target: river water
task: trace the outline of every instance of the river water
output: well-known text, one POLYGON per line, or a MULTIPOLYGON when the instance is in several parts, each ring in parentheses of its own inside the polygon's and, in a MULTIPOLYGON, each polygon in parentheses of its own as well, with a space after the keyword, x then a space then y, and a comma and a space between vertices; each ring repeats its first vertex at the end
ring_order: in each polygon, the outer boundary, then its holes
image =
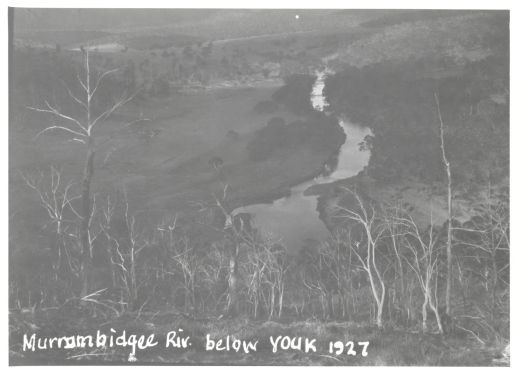
MULTIPOLYGON (((343 117, 340 117, 339 122, 346 135, 346 141, 341 147, 337 166, 329 176, 320 176, 309 181, 293 187, 289 196, 277 200, 270 204, 259 204, 246 206, 235 210, 236 214, 244 211, 253 215, 255 225, 265 233, 275 239, 280 239, 290 252, 296 253, 305 245, 323 241, 330 234, 320 218, 317 209, 317 196, 308 196, 304 195, 305 190, 313 185, 327 183, 355 176, 368 164, 369 156, 369 151, 360 150, 359 143, 371 132, 368 128, 353 124, 343 117)), ((316 73, 317 79, 312 89, 311 100, 313 108, 324 113, 327 104, 323 91, 327 75, 331 73, 328 69, 316 73)))

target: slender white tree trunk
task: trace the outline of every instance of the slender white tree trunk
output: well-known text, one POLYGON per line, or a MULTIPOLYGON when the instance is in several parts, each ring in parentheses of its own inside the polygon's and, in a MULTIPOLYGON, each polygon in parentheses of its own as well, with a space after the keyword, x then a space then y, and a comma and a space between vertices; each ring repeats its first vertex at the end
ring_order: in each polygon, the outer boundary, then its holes
POLYGON ((445 300, 446 314, 450 315, 451 311, 450 306, 451 284, 452 274, 452 250, 451 248, 452 236, 452 182, 451 177, 450 164, 446 156, 444 138, 444 126, 440 108, 438 95, 435 93, 434 95, 437 107, 440 124, 440 135, 442 156, 443 162, 447 176, 447 213, 448 217, 447 234, 446 254, 447 256, 446 279, 446 287, 445 300))

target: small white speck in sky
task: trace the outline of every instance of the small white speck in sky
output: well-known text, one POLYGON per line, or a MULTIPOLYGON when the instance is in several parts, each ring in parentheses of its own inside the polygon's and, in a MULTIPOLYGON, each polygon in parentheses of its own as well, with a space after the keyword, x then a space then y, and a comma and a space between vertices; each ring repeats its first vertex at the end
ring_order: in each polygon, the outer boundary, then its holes
POLYGON ((296 19, 299 19, 300 17, 297 13, 295 16, 296 19))

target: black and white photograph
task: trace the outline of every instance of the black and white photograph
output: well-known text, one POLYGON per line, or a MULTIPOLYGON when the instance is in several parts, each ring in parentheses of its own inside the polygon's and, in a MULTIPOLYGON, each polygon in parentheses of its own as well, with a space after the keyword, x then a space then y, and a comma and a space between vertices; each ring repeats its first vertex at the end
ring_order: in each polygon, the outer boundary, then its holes
POLYGON ((8 63, 8 250, 8 356, 10 366, 74 365, 255 366, 396 366, 510 367, 510 88, 510 9, 364 9, 324 8, 223 8, 219 2, 208 8, 94 8, 45 8, 7 7, 9 44, 8 63))

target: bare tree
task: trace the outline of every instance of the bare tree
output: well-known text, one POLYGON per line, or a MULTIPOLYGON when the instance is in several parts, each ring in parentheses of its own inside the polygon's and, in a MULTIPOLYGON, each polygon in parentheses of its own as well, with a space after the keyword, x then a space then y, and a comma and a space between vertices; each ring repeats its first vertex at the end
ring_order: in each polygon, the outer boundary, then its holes
POLYGON ((123 239, 113 233, 111 226, 111 221, 115 211, 115 207, 108 196, 107 203, 103 209, 103 219, 101 222, 101 230, 106 237, 109 255, 112 267, 112 274, 114 285, 119 288, 122 293, 120 303, 122 311, 127 310, 133 311, 137 308, 138 296, 138 292, 141 282, 138 277, 138 259, 139 255, 150 243, 144 233, 137 231, 136 224, 136 218, 129 214, 129 207, 127 196, 124 194, 124 207, 125 238, 123 239))
POLYGON ((353 303, 354 299, 352 280, 357 268, 353 264, 353 252, 349 247, 351 236, 351 231, 346 231, 342 230, 335 231, 329 239, 320 246, 319 251, 319 265, 321 276, 326 282, 324 284, 328 297, 330 314, 336 317, 345 318, 349 318, 350 314, 350 307, 356 308, 353 303))
POLYGON ((426 233, 421 232, 414 220, 409 214, 395 216, 394 220, 403 230, 404 234, 403 238, 405 247, 410 250, 409 257, 404 257, 408 266, 412 269, 421 288, 423 296, 423 302, 421 307, 423 331, 427 331, 427 314, 429 306, 435 316, 439 332, 442 334, 444 332, 438 307, 437 287, 439 259, 436 247, 437 237, 434 236, 434 228, 431 215, 431 222, 426 233))
POLYGON ((199 269, 198 261, 195 248, 190 245, 188 238, 184 236, 178 241, 178 246, 174 248, 172 258, 180 268, 183 277, 184 299, 184 308, 187 313, 190 309, 194 314, 197 308, 196 295, 196 276, 199 269))
POLYGON ((64 83, 66 89, 70 99, 81 108, 81 116, 69 115, 61 111, 58 106, 50 104, 46 99, 44 108, 28 107, 29 109, 37 112, 51 114, 55 120, 61 121, 62 125, 55 123, 39 132, 36 137, 44 133, 55 130, 59 131, 69 136, 71 140, 85 145, 87 150, 84 165, 81 187, 80 234, 81 254, 80 273, 82 281, 81 296, 87 295, 89 288, 89 272, 91 268, 92 242, 90 235, 91 220, 93 215, 93 201, 91 191, 91 185, 94 172, 94 161, 96 149, 94 132, 98 125, 107 119, 117 110, 132 99, 136 93, 131 95, 124 92, 112 105, 103 110, 96 113, 93 108, 93 100, 105 78, 119 70, 117 69, 108 70, 94 77, 90 63, 89 50, 85 48, 82 52, 85 74, 83 80, 78 73, 77 78, 82 95, 78 96, 64 83))
POLYGON ((505 200, 494 200, 492 192, 492 187, 489 186, 488 191, 483 197, 475 209, 476 215, 466 223, 459 227, 454 228, 457 241, 468 250, 473 251, 474 259, 479 260, 480 276, 483 278, 486 292, 490 295, 490 317, 493 322, 497 315, 497 308, 498 302, 497 297, 498 285, 507 284, 501 276, 509 267, 508 254, 510 247, 508 205, 505 200))
POLYGON ((404 266, 402 258, 402 250, 403 230, 402 228, 396 219, 400 214, 401 208, 397 205, 387 211, 386 219, 385 220, 389 237, 391 241, 390 243, 396 262, 395 262, 398 280, 399 280, 399 285, 403 315, 406 315, 407 324, 411 316, 405 276, 404 266))
POLYGON ((76 233, 74 226, 79 215, 76 211, 72 203, 81 197, 74 192, 74 184, 72 180, 68 181, 64 184, 61 171, 52 166, 48 178, 42 173, 38 176, 32 176, 21 174, 22 178, 28 186, 36 192, 41 206, 45 209, 49 218, 49 222, 44 227, 49 226, 53 228, 53 238, 51 246, 52 250, 57 252, 57 261, 54 268, 57 273, 65 256, 70 271, 75 275, 77 272, 75 264, 71 257, 67 239, 76 233))
POLYGON ((370 209, 367 210, 362 200, 356 192, 349 191, 355 199, 357 208, 354 210, 339 206, 340 212, 337 216, 355 222, 360 226, 364 233, 364 238, 366 253, 363 258, 359 251, 360 247, 362 241, 354 241, 350 238, 350 247, 359 260, 362 268, 367 274, 377 310, 376 313, 376 324, 379 328, 383 328, 383 312, 385 300, 386 288, 383 274, 378 267, 377 260, 377 248, 378 242, 385 230, 385 226, 381 222, 374 207, 370 204, 370 209))
POLYGON ((282 313, 285 288, 285 276, 288 268, 284 261, 284 255, 285 251, 284 247, 270 239, 262 239, 256 234, 251 234, 247 231, 243 237, 247 249, 247 260, 243 265, 247 279, 248 296, 254 308, 254 318, 257 318, 260 306, 264 305, 269 319, 275 316, 280 317, 282 313))
POLYGON ((444 138, 444 125, 441 112, 438 94, 434 93, 440 125, 440 139, 441 143, 440 145, 442 153, 442 158, 447 178, 447 211, 448 215, 447 232, 446 255, 447 259, 446 278, 446 285, 445 302, 446 314, 450 315, 451 311, 450 302, 452 274, 452 181, 451 176, 450 163, 447 158, 446 154, 444 138))
POLYGON ((215 203, 225 217, 224 227, 224 231, 230 243, 229 250, 229 262, 228 283, 227 304, 225 312, 228 316, 236 316, 239 309, 239 293, 240 285, 239 262, 240 251, 242 242, 243 234, 245 230, 245 224, 243 219, 235 216, 232 210, 229 209, 226 201, 228 188, 228 184, 223 184, 223 189, 222 196, 218 196, 214 194, 215 203))

